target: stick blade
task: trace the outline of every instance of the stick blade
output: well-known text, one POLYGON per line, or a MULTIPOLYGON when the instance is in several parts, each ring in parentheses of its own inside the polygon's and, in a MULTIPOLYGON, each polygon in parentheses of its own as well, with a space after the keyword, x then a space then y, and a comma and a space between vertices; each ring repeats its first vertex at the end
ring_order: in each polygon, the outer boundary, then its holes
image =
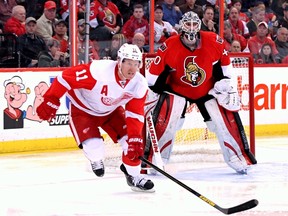
POLYGON ((237 206, 225 209, 225 212, 222 213, 228 214, 232 214, 234 213, 243 211, 248 210, 257 206, 258 204, 258 200, 254 199, 251 200, 237 206))

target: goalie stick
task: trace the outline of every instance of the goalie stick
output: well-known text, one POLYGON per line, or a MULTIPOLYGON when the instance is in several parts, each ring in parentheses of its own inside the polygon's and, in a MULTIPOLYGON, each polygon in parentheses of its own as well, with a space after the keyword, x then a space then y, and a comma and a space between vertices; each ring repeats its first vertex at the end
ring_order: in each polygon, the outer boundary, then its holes
POLYGON ((253 199, 239 205, 233 207, 227 208, 223 208, 218 205, 206 197, 202 195, 177 179, 167 173, 141 156, 138 158, 143 162, 150 166, 154 169, 168 178, 179 185, 187 190, 205 202, 211 206, 215 208, 225 214, 231 214, 239 212, 248 210, 257 206, 258 205, 258 201, 257 199, 253 199))
POLYGON ((238 112, 233 112, 234 117, 237 124, 238 128, 241 138, 242 142, 244 146, 244 150, 249 158, 251 160, 252 164, 257 164, 257 161, 255 157, 250 150, 248 142, 243 125, 240 117, 238 112))

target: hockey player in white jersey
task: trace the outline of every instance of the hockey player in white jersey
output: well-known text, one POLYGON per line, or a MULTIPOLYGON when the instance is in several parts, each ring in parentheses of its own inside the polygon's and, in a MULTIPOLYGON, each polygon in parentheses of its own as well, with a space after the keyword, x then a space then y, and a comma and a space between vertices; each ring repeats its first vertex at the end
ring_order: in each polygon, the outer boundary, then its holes
POLYGON ((117 61, 107 60, 96 60, 89 64, 78 65, 65 70, 55 79, 48 90, 44 95, 44 100, 37 109, 37 113, 41 119, 49 121, 54 118, 60 105, 60 98, 66 93, 71 102, 69 110, 69 125, 73 135, 77 143, 91 163, 92 169, 95 174, 100 177, 104 175, 105 171, 104 164, 104 142, 99 129, 103 128, 115 143, 120 143, 123 149, 121 170, 125 173, 127 184, 135 191, 154 192, 154 185, 152 181, 144 178, 140 173, 140 161, 138 157, 143 155, 143 144, 142 133, 144 121, 144 105, 148 88, 147 82, 143 76, 138 72, 142 65, 142 54, 136 45, 124 44, 119 48, 117 61))

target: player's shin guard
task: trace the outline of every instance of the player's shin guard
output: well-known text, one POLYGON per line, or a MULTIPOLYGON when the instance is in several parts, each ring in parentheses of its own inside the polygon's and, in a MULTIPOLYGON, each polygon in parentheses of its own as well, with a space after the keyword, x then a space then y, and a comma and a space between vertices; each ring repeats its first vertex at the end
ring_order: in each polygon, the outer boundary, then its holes
POLYGON ((206 122, 209 130, 215 132, 222 150, 223 156, 226 163, 238 173, 246 173, 249 165, 256 163, 250 159, 247 153, 247 149, 245 150, 243 141, 242 141, 240 132, 239 131, 239 127, 236 122, 234 116, 233 112, 229 111, 218 105, 218 104, 215 98, 205 102, 205 107, 210 116, 211 120, 206 122))

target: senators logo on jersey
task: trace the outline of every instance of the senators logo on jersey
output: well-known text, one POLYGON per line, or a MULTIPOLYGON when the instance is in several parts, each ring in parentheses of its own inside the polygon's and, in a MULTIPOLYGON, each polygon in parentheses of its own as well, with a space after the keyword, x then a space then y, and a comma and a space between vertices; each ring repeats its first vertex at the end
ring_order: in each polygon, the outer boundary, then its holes
POLYGON ((186 58, 184 63, 185 69, 184 67, 185 75, 181 77, 181 80, 186 83, 192 86, 192 87, 196 87, 200 85, 204 82, 206 75, 205 76, 205 71, 197 65, 194 60, 197 57, 193 56, 194 57, 190 56, 186 58))

